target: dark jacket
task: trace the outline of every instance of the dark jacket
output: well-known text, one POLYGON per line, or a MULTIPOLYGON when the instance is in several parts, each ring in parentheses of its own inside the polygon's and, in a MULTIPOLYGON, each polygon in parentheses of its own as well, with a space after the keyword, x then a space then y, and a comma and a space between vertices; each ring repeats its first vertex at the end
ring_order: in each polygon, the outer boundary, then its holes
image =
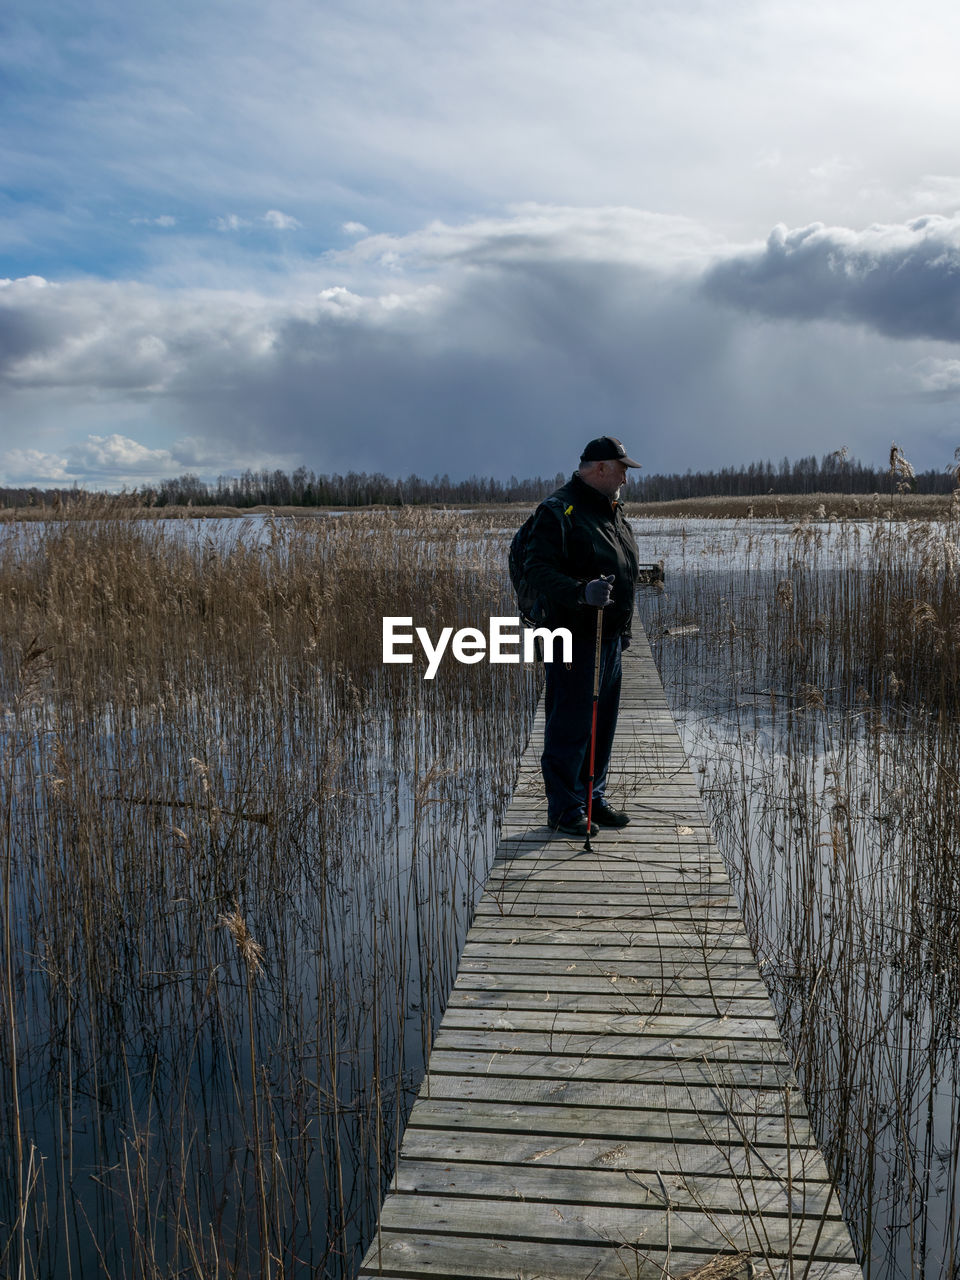
POLYGON ((544 598, 547 608, 546 626, 569 628, 575 636, 595 636, 597 611, 584 603, 585 583, 600 576, 613 574, 612 603, 603 610, 603 636, 609 639, 619 634, 630 636, 639 561, 638 545, 620 506, 585 483, 577 473, 548 499, 554 509, 539 505, 528 539, 523 571, 531 587, 544 598), (558 515, 562 509, 563 528, 558 515))

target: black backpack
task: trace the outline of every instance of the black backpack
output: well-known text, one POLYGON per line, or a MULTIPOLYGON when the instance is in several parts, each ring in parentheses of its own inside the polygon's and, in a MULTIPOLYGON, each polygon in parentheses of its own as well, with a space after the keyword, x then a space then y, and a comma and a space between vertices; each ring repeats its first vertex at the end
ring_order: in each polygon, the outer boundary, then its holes
MULTIPOLYGON (((523 569, 530 532, 539 511, 539 507, 517 531, 512 539, 508 556, 508 569, 516 595, 521 619, 527 626, 540 626, 546 621, 548 610, 547 603, 543 596, 534 591, 524 575, 523 569)), ((565 512, 561 500, 549 496, 541 505, 555 513, 560 522, 563 554, 566 555, 566 525, 565 512)))

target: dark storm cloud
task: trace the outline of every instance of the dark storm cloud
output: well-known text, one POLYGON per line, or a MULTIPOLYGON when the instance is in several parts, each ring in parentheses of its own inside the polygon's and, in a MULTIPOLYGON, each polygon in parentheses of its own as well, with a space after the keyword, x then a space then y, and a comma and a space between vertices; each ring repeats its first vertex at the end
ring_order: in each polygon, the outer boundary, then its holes
POLYGON ((625 438, 640 439, 678 389, 689 386, 688 362, 699 344, 709 360, 723 344, 723 317, 694 313, 685 290, 670 290, 641 269, 602 265, 528 263, 509 271, 493 270, 465 277, 457 289, 385 324, 365 306, 344 320, 321 312, 276 323, 270 356, 256 362, 238 361, 225 385, 222 368, 216 396, 203 393, 213 379, 199 366, 177 378, 177 397, 193 412, 201 395, 207 432, 229 433, 246 450, 263 441, 266 424, 287 452, 309 459, 321 457, 323 468, 465 473, 548 473, 573 466, 580 447, 592 435, 616 427, 625 438))
POLYGON ((704 276, 704 293, 714 300, 771 317, 802 320, 825 319, 864 324, 886 336, 898 338, 928 338, 951 342, 960 341, 960 218, 929 215, 898 225, 877 225, 860 232, 818 223, 792 230, 777 226, 762 248, 737 254, 717 264, 704 276))
POLYGON ((0 289, 0 315, 18 342, 0 376, 0 406, 7 426, 0 475, 100 477, 106 464, 132 483, 166 465, 214 477, 251 466, 509 476, 570 470, 587 438, 609 431, 621 437, 650 471, 718 466, 761 457, 827 451, 846 444, 861 457, 876 457, 904 434, 905 413, 916 436, 910 458, 937 464, 950 404, 938 411, 928 389, 956 385, 955 373, 936 343, 908 355, 892 335, 915 336, 923 308, 903 301, 927 276, 940 282, 945 314, 954 272, 954 224, 942 219, 859 233, 813 229, 776 238, 760 253, 731 252, 689 222, 622 210, 527 209, 509 218, 429 227, 405 237, 371 236, 350 251, 311 265, 281 292, 153 288, 137 283, 78 281, 47 286, 19 282, 0 289), (858 306, 877 332, 838 326, 832 320, 859 318, 858 306))

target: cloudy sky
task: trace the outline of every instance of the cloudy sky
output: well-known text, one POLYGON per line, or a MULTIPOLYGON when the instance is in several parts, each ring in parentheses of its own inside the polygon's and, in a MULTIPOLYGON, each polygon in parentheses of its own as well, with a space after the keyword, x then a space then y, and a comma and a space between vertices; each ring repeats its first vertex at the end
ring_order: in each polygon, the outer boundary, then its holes
POLYGON ((960 441, 960 9, 934 0, 920 11, 889 0, 536 0, 165 0, 5 0, 0 34, 0 483, 73 483, 116 489, 190 471, 209 479, 251 467, 526 476, 571 469, 586 438, 616 433, 651 471, 694 469, 849 448, 860 459, 883 464, 893 439, 917 467, 946 467, 960 441))

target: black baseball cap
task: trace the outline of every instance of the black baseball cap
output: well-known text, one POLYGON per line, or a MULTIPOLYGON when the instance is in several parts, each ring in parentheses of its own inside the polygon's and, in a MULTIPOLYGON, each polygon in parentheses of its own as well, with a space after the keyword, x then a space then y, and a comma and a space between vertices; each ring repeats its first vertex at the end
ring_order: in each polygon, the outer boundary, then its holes
POLYGON ((580 458, 580 463, 598 461, 617 460, 629 468, 640 468, 641 464, 628 457, 622 442, 613 437, 603 436, 592 440, 585 447, 580 458))

